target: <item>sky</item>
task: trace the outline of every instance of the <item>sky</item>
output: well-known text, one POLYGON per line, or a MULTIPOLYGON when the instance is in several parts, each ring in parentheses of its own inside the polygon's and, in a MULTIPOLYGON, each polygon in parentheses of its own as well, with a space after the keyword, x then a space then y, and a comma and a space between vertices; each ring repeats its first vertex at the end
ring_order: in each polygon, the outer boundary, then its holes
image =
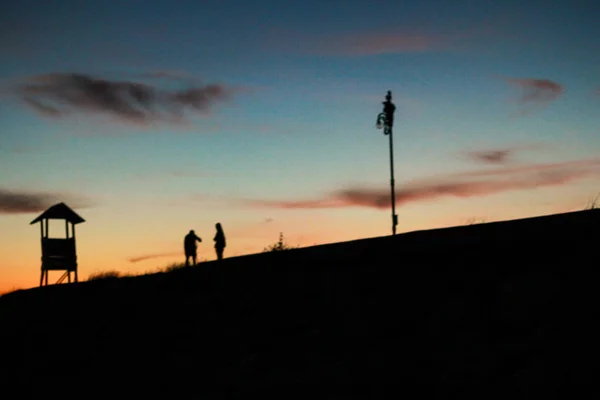
MULTIPOLYGON (((216 222, 221 222, 227 239, 225 257, 259 252, 277 240, 281 231, 289 245, 306 246, 391 234, 389 141, 374 125, 388 89, 397 108, 393 135, 398 232, 446 227, 477 221, 494 221, 579 210, 600 191, 600 28, 597 23, 600 3, 589 1, 458 0, 282 1, 200 0, 190 1, 24 1, 0 4, 0 292, 39 284, 41 247, 38 228, 29 223, 52 204, 64 202, 86 220, 76 228, 80 280, 94 273, 111 270, 136 274, 184 261, 183 236, 192 228, 204 241, 198 245, 199 260, 214 260, 213 238, 216 222)), ((64 235, 62 222, 50 222, 50 236, 64 235)))

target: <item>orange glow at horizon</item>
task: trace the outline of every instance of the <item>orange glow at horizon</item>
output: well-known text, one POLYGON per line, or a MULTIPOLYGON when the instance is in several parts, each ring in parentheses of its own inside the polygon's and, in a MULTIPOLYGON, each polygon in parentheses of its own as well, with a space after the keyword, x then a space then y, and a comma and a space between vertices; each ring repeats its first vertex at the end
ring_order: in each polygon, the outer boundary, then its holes
MULTIPOLYGON (((352 210, 341 210, 337 213, 323 212, 308 218, 300 211, 287 218, 285 223, 275 218, 269 221, 230 227, 225 231, 228 244, 224 257, 231 257, 262 252, 266 246, 277 242, 281 231, 287 244, 301 247, 352 240, 369 237, 388 236, 391 232, 391 217, 388 211, 378 210, 352 214, 352 210)), ((156 272, 169 265, 184 262, 182 240, 187 231, 179 232, 180 239, 170 234, 167 242, 151 235, 135 235, 132 241, 123 240, 121 235, 111 238, 108 233, 106 240, 99 240, 104 230, 95 230, 87 221, 76 228, 79 271, 79 281, 85 281, 92 274, 105 271, 117 271, 123 274, 135 275, 156 272), (130 258, 148 257, 136 262, 130 262, 130 258)), ((416 205, 398 210, 399 218, 398 233, 419 230, 464 225, 470 218, 481 219, 486 222, 571 211, 584 208, 580 201, 566 199, 561 201, 523 208, 519 202, 493 214, 484 212, 485 208, 466 204, 453 207, 454 214, 445 213, 443 208, 432 209, 424 205, 416 205)), ((38 226, 27 225, 32 218, 28 215, 14 215, 6 217, 15 234, 8 237, 2 237, 2 241, 10 248, 10 252, 4 252, 0 273, 0 293, 39 286, 41 252, 38 226)), ((198 262, 216 260, 212 240, 213 232, 209 230, 196 230, 204 242, 198 244, 198 262)), ((60 276, 60 272, 52 272, 48 283, 55 282, 60 276)), ((65 234, 57 231, 58 238, 65 234)))

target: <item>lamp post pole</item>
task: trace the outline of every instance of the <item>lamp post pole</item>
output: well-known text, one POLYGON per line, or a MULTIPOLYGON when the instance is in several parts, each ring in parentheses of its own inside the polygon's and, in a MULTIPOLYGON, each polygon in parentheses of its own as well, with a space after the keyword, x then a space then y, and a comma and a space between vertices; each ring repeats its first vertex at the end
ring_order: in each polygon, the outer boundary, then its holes
POLYGON ((392 97, 391 91, 387 91, 384 103, 383 101, 383 111, 378 116, 376 125, 378 129, 383 129, 383 134, 389 136, 390 169, 391 202, 392 218, 392 234, 396 235, 396 228, 398 220, 395 210, 395 185, 394 174, 393 151, 393 132, 394 114, 396 107, 391 101, 392 97))

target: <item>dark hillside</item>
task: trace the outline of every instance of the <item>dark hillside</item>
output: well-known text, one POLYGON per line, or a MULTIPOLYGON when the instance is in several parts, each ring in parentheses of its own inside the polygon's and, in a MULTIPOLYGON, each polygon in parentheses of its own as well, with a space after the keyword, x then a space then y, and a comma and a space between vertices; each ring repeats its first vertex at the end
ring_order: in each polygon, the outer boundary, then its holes
POLYGON ((263 389, 278 390, 282 398, 384 398, 407 393, 406 384, 417 384, 441 398, 460 397, 470 390, 489 388, 484 398, 536 398, 564 390, 567 383, 593 382, 594 360, 591 351, 600 334, 595 326, 600 305, 597 279, 600 209, 528 219, 425 231, 287 251, 232 258, 170 273, 54 286, 15 292, 0 298, 0 391, 13 386, 19 390, 7 398, 22 398, 34 393, 69 395, 69 385, 83 386, 75 392, 79 398, 95 398, 102 393, 112 397, 200 399, 225 398, 247 399, 264 394, 263 389))

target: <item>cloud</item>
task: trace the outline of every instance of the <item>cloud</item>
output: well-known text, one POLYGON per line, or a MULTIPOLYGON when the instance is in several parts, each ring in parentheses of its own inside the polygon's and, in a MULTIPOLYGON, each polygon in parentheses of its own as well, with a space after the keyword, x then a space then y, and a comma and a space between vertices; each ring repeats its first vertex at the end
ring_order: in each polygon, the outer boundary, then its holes
POLYGON ((271 49, 276 48, 281 51, 291 51, 308 55, 353 57, 372 56, 387 54, 435 52, 444 51, 462 51, 474 41, 479 41, 485 36, 490 36, 489 28, 483 26, 463 28, 459 31, 453 32, 432 32, 423 30, 389 29, 378 31, 357 32, 356 30, 348 33, 326 34, 319 32, 293 32, 289 30, 283 30, 271 31, 265 43, 271 49))
POLYGON ((166 252, 164 253, 160 253, 148 254, 140 256, 132 257, 131 257, 127 260, 132 263, 136 263, 141 261, 145 261, 151 259, 176 256, 181 254, 181 252, 166 252))
POLYGON ((521 87, 523 90, 523 94, 520 101, 527 102, 552 101, 559 97, 563 93, 564 89, 562 85, 547 79, 536 79, 508 78, 508 82, 514 85, 521 87))
POLYGON ((473 160, 485 163, 496 164, 502 164, 507 162, 514 153, 514 149, 495 149, 497 150, 476 151, 468 154, 473 160))
POLYGON ((511 167, 506 167, 493 169, 483 170, 467 171, 449 175, 450 178, 481 178, 506 177, 511 178, 521 176, 534 175, 538 173, 546 173, 554 171, 574 171, 597 172, 600 165, 600 158, 596 157, 587 159, 561 162, 540 164, 528 164, 511 167))
POLYGON ((92 205, 89 201, 72 195, 55 193, 39 193, 19 191, 13 191, 5 189, 0 189, 0 214, 14 214, 42 212, 54 204, 61 202, 65 202, 72 208, 85 208, 92 205))
POLYGON ((505 78, 508 83, 521 89, 522 93, 518 101, 524 106, 529 108, 522 109, 519 113, 520 115, 528 114, 534 111, 535 108, 540 109, 545 107, 560 97, 565 91, 564 87, 559 83, 546 79, 522 78, 505 78))
POLYGON ((355 57, 402 53, 421 53, 455 49, 456 42, 469 35, 464 33, 456 34, 435 34, 423 32, 410 32, 395 30, 376 32, 360 32, 333 34, 323 34, 316 32, 293 32, 286 29, 270 33, 264 44, 271 50, 275 49, 281 52, 291 52, 305 55, 355 57))
POLYGON ((534 149, 540 147, 537 145, 531 145, 527 146, 523 145, 524 146, 517 146, 502 148, 474 151, 469 151, 465 153, 466 157, 473 161, 486 164, 505 164, 511 162, 516 152, 527 149, 534 149))
MULTIPOLYGON (((502 168, 489 171, 472 171, 409 183, 396 190, 396 202, 397 206, 418 202, 438 200, 449 197, 466 198, 486 196, 510 191, 535 189, 543 187, 562 186, 583 178, 595 175, 600 176, 600 158, 587 159, 560 163, 537 164, 511 168, 502 168)), ((379 209, 386 209, 390 207, 390 194, 388 188, 373 189, 354 187, 335 191, 321 198, 305 200, 274 201, 270 200, 242 200, 241 203, 249 206, 256 207, 292 209, 310 209, 356 207, 365 207, 379 209)))
MULTIPOLYGON (((123 80, 110 80, 77 73, 50 73, 29 78, 16 86, 15 93, 33 110, 46 117, 64 117, 78 113, 107 116, 121 122, 143 125, 160 122, 183 124, 187 122, 186 111, 206 116, 215 105, 232 99, 239 89, 219 84, 208 84, 191 86, 181 90, 164 90, 154 85, 137 81, 123 80)), ((165 72, 161 77, 168 77, 165 72)))

